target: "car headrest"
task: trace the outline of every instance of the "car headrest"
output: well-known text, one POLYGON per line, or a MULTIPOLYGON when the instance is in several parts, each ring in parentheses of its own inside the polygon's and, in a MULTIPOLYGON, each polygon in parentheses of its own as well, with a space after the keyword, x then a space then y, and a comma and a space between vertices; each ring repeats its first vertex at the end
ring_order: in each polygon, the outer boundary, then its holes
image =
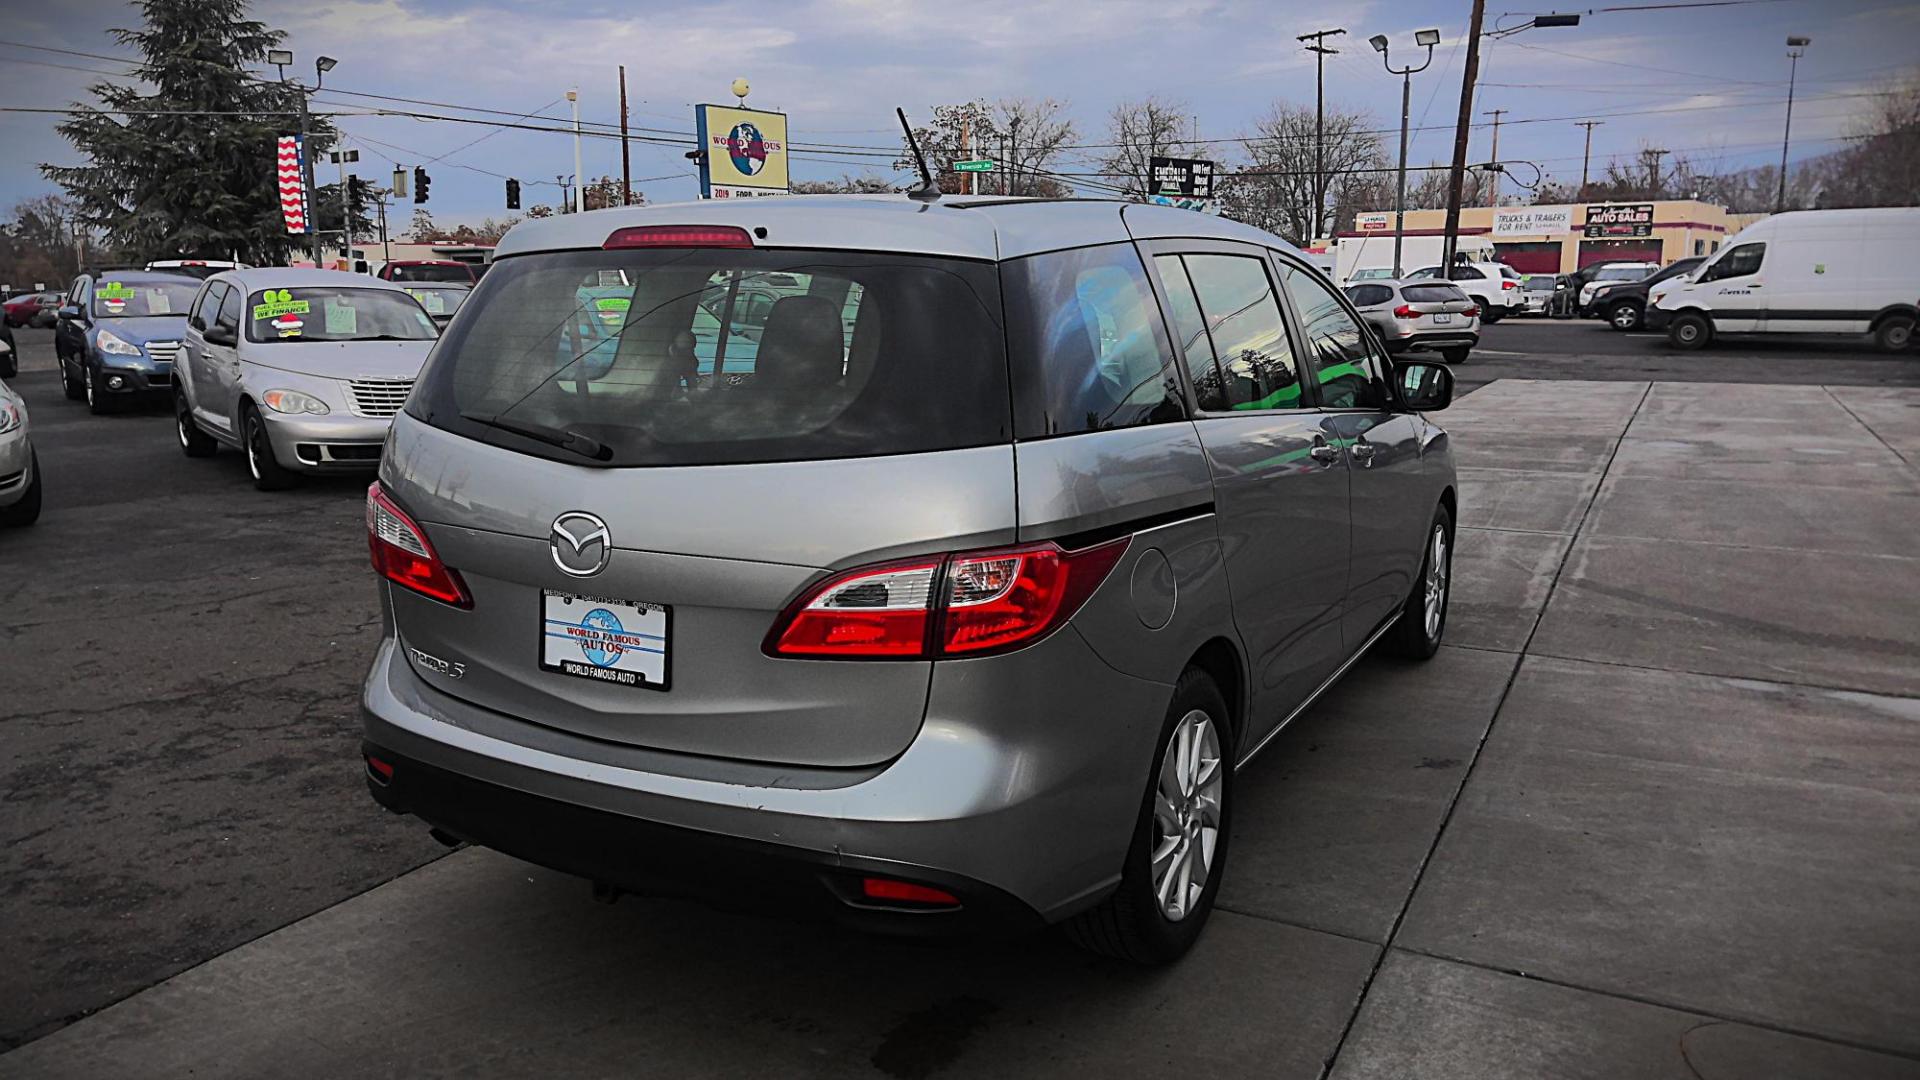
POLYGON ((844 340, 839 308, 827 298, 808 295, 783 296, 771 307, 758 349, 753 383, 759 387, 800 388, 831 384, 841 379, 845 363, 844 340))

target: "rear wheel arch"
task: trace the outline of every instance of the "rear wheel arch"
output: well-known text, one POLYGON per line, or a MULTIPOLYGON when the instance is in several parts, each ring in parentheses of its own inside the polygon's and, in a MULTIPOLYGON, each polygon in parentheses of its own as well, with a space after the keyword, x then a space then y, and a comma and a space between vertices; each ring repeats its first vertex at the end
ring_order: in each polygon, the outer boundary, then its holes
POLYGON ((1920 307, 1904 304, 1893 304, 1876 313, 1870 322, 1870 332, 1878 331, 1883 324, 1891 318, 1903 316, 1909 319, 1920 320, 1920 307))
POLYGON ((1227 703, 1230 731, 1236 748, 1245 729, 1244 719, 1247 714, 1246 689, 1248 681, 1243 670, 1243 661, 1238 647, 1224 637, 1217 636, 1202 644, 1188 660, 1183 670, 1188 668, 1200 670, 1211 678, 1227 703))
POLYGON ((1449 485, 1441 492, 1440 503, 1447 509, 1450 520, 1458 521, 1457 498, 1455 488, 1449 485))

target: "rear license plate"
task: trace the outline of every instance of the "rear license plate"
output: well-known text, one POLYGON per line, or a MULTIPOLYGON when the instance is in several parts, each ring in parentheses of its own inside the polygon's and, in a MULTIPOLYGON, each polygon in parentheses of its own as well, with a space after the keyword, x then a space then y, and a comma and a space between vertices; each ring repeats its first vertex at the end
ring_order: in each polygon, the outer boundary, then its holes
POLYGON ((669 687, 670 608, 663 605, 543 589, 540 668, 548 671, 625 686, 664 690, 669 687))
POLYGON ((1433 315, 1433 320, 1435 324, 1448 324, 1452 322, 1452 315, 1449 313, 1437 313, 1433 315))

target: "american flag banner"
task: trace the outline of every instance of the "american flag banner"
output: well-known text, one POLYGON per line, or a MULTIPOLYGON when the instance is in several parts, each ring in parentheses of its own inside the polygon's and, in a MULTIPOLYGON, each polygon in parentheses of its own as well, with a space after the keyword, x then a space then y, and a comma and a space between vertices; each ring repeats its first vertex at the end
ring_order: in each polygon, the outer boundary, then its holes
POLYGON ((278 140, 278 177, 279 197, 287 230, 291 235, 308 233, 306 194, 303 169, 304 151, 303 139, 297 135, 281 135, 278 140))

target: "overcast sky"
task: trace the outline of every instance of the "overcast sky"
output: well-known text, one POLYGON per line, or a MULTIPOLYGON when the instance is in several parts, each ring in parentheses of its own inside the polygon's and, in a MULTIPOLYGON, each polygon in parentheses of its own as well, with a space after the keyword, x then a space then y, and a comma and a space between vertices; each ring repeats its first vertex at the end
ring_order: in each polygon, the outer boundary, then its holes
MULTIPOLYGON (((1152 94, 1185 103, 1204 139, 1240 137, 1275 100, 1313 104, 1315 66, 1295 35, 1338 25, 1348 31, 1326 66, 1328 104, 1367 110, 1383 129, 1398 126, 1399 80, 1387 74, 1366 39, 1387 33, 1397 62, 1419 58, 1412 32, 1433 25, 1444 33, 1429 69, 1413 78, 1411 163, 1446 160, 1457 110, 1469 0, 1324 3, 1260 0, 972 0, 960 3, 913 0, 677 0, 466 3, 456 0, 258 0, 254 15, 285 32, 306 77, 320 53, 339 58, 327 88, 410 98, 565 120, 567 89, 578 86, 583 121, 618 122, 617 64, 627 64, 632 124, 691 140, 693 102, 726 102, 733 77, 751 79, 750 105, 788 112, 791 142, 896 146, 895 104, 923 119, 932 104, 1008 94, 1065 99, 1086 143, 1106 142, 1106 115, 1115 103, 1152 94)), ((1535 160, 1553 178, 1578 181, 1583 133, 1573 119, 1603 119, 1592 140, 1596 176, 1607 159, 1633 160, 1645 142, 1728 168, 1778 160, 1788 68, 1783 39, 1792 32, 1814 38, 1800 66, 1794 121, 1794 157, 1830 151, 1874 90, 1914 60, 1920 5, 1904 0, 1779 0, 1671 10, 1592 10, 1577 29, 1537 29, 1486 45, 1475 114, 1502 107, 1501 158, 1535 160)), ((363 151, 359 172, 372 178, 437 157, 430 208, 442 225, 504 214, 503 175, 525 183, 524 204, 557 201, 554 176, 573 173, 571 136, 388 116, 341 115, 337 123, 363 151)), ((0 44, 0 106, 63 107, 117 63, 17 48, 17 43, 124 56, 106 30, 135 22, 132 6, 107 0, 70 0, 15 8, 0 44)), ((34 165, 77 160, 46 114, 0 113, 0 209, 50 189, 34 165)), ((698 192, 683 145, 633 144, 633 174, 651 201, 678 201, 698 192)), ((884 159, 797 153, 797 178, 891 168, 884 159)), ((619 143, 590 137, 583 150, 587 175, 620 174, 619 143)), ((454 111, 323 93, 324 109, 358 114, 380 107, 454 111)), ((1475 128, 1473 160, 1489 157, 1489 130, 1475 128)), ((1089 149, 1062 161, 1061 171, 1091 169, 1089 149)), ((1236 156, 1232 142, 1209 148, 1225 163, 1236 156)), ((1488 5, 1489 30, 1507 1, 1488 5)))

